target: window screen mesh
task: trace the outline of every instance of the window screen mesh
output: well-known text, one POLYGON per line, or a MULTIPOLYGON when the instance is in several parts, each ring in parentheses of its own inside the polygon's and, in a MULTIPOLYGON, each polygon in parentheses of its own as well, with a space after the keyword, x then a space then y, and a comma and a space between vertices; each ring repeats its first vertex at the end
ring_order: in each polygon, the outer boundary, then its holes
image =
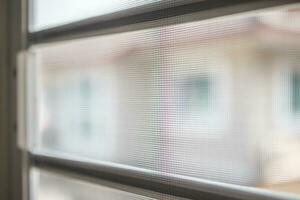
POLYGON ((299 6, 290 7, 224 17, 209 20, 174 25, 50 44, 34 46, 31 50, 35 71, 36 91, 32 103, 34 108, 32 112, 38 123, 33 127, 32 151, 65 156, 74 156, 144 168, 169 173, 247 186, 270 188, 280 191, 299 192, 300 182, 300 115, 299 111, 300 71, 300 17, 299 6))

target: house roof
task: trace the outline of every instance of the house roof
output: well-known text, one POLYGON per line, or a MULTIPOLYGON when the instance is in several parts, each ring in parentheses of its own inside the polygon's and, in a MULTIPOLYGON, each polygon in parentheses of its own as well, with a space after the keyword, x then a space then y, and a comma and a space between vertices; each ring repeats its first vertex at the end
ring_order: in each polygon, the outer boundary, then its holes
POLYGON ((72 67, 84 64, 85 66, 98 64, 100 58, 102 63, 110 63, 114 60, 127 55, 134 51, 153 48, 157 49, 158 44, 161 49, 165 47, 169 48, 187 43, 192 44, 196 42, 200 43, 209 41, 222 40, 225 38, 241 38, 246 34, 254 39, 258 45, 279 43, 280 44, 297 45, 300 47, 300 8, 295 8, 291 9, 288 8, 284 9, 259 12, 221 17, 203 21, 193 22, 135 31, 103 36, 64 42, 43 46, 37 46, 36 53, 42 57, 42 65, 61 67, 72 67))

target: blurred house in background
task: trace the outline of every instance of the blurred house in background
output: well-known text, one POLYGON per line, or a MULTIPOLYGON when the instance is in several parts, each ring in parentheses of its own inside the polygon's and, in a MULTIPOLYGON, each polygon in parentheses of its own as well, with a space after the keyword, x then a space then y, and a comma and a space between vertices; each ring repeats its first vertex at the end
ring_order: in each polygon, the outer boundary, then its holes
POLYGON ((299 187, 300 179, 300 35, 300 9, 288 9, 284 10, 237 16, 233 16, 139 31, 99 37, 48 47, 35 52, 39 83, 38 91, 41 96, 38 100, 40 125, 38 129, 39 137, 35 144, 42 150, 67 152, 71 155, 75 154, 90 158, 147 168, 175 174, 250 186, 277 187, 284 190, 299 187))

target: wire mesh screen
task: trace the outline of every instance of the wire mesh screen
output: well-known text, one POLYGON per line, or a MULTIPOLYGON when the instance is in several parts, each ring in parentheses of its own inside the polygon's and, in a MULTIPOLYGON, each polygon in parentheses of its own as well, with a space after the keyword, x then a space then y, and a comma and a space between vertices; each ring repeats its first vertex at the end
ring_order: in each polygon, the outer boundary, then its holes
POLYGON ((73 156, 101 161, 121 164, 190 177, 254 187, 272 188, 279 191, 299 192, 300 182, 300 26, 300 16, 299 7, 293 6, 212 19, 115 34, 37 46, 31 49, 33 65, 35 69, 36 92, 32 103, 37 123, 34 129, 32 150, 51 154, 73 156))

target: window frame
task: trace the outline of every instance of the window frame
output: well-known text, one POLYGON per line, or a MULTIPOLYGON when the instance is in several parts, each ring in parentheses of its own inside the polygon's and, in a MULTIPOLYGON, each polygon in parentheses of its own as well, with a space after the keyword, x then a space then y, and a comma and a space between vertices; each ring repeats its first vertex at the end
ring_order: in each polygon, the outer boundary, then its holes
MULTIPOLYGON (((208 0, 204 1, 198 0, 176 0, 171 4, 164 4, 156 3, 153 5, 144 5, 137 8, 123 10, 118 12, 91 18, 56 27, 35 32, 29 32, 28 26, 28 22, 31 17, 29 12, 30 0, 14 0, 19 6, 21 13, 19 17, 20 25, 19 38, 20 48, 11 54, 16 55, 21 49, 21 57, 18 70, 19 90, 14 92, 20 96, 11 94, 14 99, 18 104, 18 111, 14 111, 17 123, 13 125, 18 127, 18 133, 19 147, 21 151, 19 159, 22 160, 22 179, 23 187, 20 199, 30 200, 30 176, 29 172, 32 167, 53 171, 59 174, 69 173, 81 178, 88 177, 94 179, 107 181, 122 185, 176 197, 192 199, 223 199, 244 200, 259 199, 263 200, 268 199, 295 199, 295 196, 266 190, 210 181, 194 178, 189 178, 182 176, 156 172, 139 168, 129 168, 125 166, 102 162, 90 162, 77 159, 31 152, 26 146, 27 139, 24 139, 31 134, 27 126, 26 115, 27 107, 30 103, 27 95, 30 90, 29 80, 32 75, 25 71, 26 59, 26 51, 34 45, 39 45, 68 40, 115 33, 137 30, 166 25, 195 21, 260 9, 291 4, 299 2, 298 0, 234 0, 230 1, 214 0, 208 0)), ((17 80, 13 80, 15 85, 17 80)), ((14 110, 12 106, 10 109, 14 110)))

